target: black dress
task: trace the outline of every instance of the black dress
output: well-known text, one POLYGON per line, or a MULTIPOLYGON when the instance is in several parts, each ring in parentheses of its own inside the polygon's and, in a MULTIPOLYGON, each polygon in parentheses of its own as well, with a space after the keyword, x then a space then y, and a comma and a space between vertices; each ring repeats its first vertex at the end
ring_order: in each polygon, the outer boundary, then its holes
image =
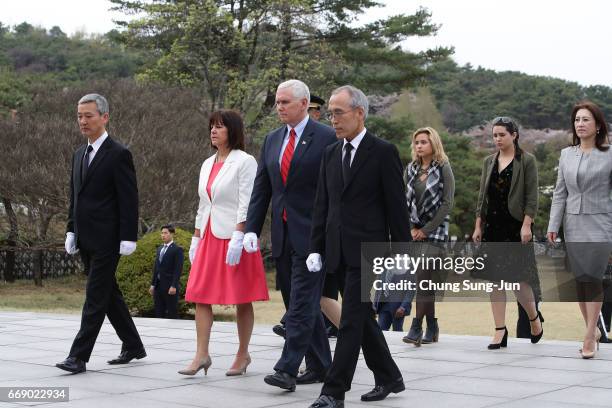
POLYGON ((532 243, 525 245, 520 244, 522 223, 511 215, 508 208, 508 198, 512 181, 514 160, 499 173, 498 169, 499 165, 497 159, 491 175, 487 192, 488 204, 482 241, 486 243, 483 249, 487 256, 485 278, 491 281, 522 282, 531 282, 536 272, 535 256, 532 243))

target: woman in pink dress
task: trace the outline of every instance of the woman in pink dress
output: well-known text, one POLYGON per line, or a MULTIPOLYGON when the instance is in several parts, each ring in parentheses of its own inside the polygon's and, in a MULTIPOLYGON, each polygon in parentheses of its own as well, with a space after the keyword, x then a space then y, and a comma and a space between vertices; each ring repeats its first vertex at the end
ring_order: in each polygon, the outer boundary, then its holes
POLYGON ((240 116, 236 111, 220 110, 211 114, 209 122, 211 146, 218 151, 202 164, 199 180, 198 191, 200 198, 189 255, 192 265, 187 285, 185 299, 196 304, 197 349, 192 363, 178 373, 185 375, 194 375, 203 368, 205 375, 212 362, 209 353, 209 340, 213 321, 212 304, 236 305, 239 346, 235 359, 226 375, 242 375, 251 361, 248 348, 254 323, 253 301, 269 300, 261 252, 249 253, 243 250, 243 231, 257 167, 255 158, 244 151, 244 126, 240 116))

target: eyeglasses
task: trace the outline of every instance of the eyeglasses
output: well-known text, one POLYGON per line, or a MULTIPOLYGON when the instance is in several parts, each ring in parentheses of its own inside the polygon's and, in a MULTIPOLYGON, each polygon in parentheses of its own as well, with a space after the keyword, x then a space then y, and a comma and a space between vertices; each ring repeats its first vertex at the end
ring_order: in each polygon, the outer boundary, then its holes
POLYGON ((351 110, 345 111, 338 110, 330 111, 326 114, 326 117, 330 120, 334 119, 334 117, 340 117, 348 113, 357 109, 358 108, 352 108, 351 110))

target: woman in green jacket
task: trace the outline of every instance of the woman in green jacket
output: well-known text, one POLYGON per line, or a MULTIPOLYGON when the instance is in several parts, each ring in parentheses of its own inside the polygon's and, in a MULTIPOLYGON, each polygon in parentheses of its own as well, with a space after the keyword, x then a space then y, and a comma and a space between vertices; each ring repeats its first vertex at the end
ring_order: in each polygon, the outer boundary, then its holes
MULTIPOLYGON (((528 282, 532 281, 533 274, 537 273, 533 248, 531 227, 537 210, 538 200, 538 177, 535 157, 519 148, 519 128, 515 121, 507 117, 498 117, 493 120, 492 132, 497 152, 485 158, 481 177, 476 219, 473 240, 477 243, 481 241, 494 244, 487 244, 487 260, 486 279, 495 282, 520 282, 520 289, 515 291, 517 299, 529 316, 531 332, 531 343, 537 343, 542 336, 543 330, 534 299, 533 291, 528 282)), ((490 295, 492 311, 495 323, 495 335, 488 349, 497 349, 507 346, 508 331, 505 324, 506 294, 505 289, 501 288, 492 291, 490 295)))

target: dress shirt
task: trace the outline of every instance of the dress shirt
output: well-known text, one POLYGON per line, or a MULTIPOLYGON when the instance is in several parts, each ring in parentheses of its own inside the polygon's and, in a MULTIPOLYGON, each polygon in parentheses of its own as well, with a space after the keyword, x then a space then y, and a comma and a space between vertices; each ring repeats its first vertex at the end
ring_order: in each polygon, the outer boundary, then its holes
MULTIPOLYGON (((307 114, 304 119, 300 122, 293 128, 296 134, 296 138, 294 146, 294 153, 297 149, 299 141, 307 124, 309 119, 307 114)), ((279 166, 282 166, 282 159, 284 151, 289 142, 289 135, 292 128, 289 124, 286 127, 286 131, 279 157, 279 166)))
POLYGON ((361 142, 367 131, 368 130, 364 128, 360 133, 349 142, 347 139, 344 139, 343 147, 342 152, 342 160, 344 160, 344 157, 346 152, 345 147, 347 143, 350 143, 353 147, 352 151, 350 152, 351 156, 350 160, 351 166, 354 159, 357 150, 359 145, 361 142))
POLYGON ((93 144, 89 143, 87 144, 92 146, 93 150, 89 153, 89 160, 88 167, 92 162, 94 158, 94 157, 101 146, 108 136, 108 133, 105 131, 93 144))

